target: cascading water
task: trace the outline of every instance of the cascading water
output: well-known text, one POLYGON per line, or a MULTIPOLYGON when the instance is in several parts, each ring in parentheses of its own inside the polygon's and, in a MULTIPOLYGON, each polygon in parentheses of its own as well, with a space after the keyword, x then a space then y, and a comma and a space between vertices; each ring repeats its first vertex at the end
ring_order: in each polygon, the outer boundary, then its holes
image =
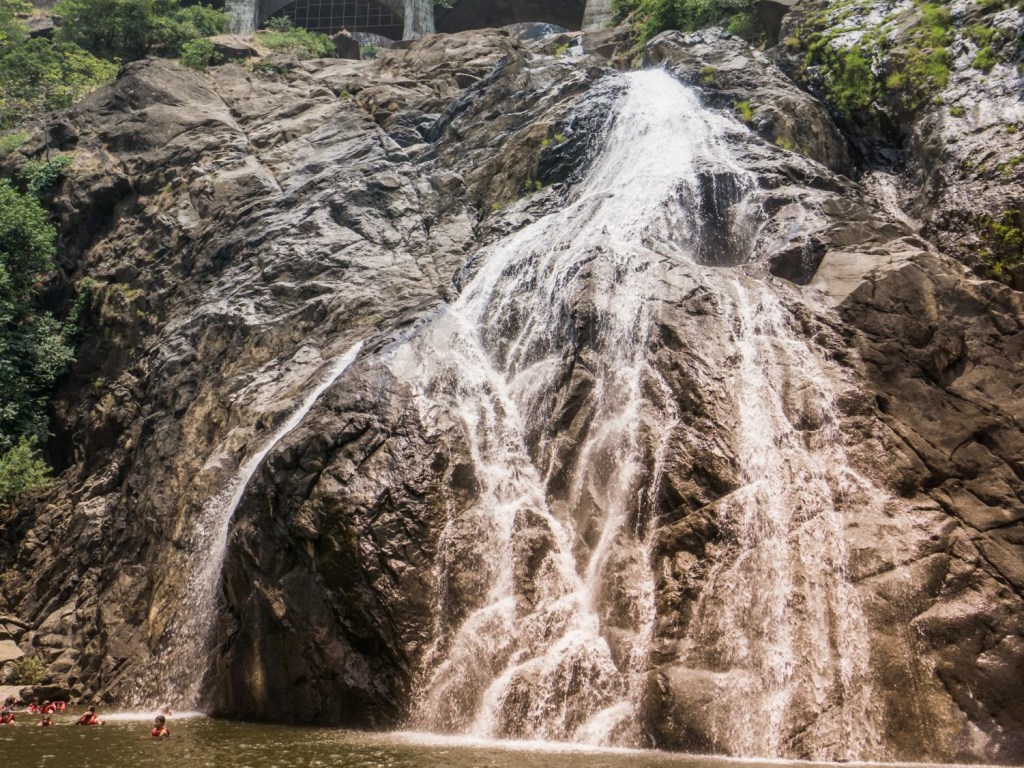
POLYGON ((182 598, 177 605, 175 620, 168 624, 170 635, 153 666, 147 669, 146 678, 138 683, 135 704, 173 704, 177 707, 195 708, 203 706, 205 674, 210 662, 211 635, 219 604, 219 589, 231 521, 251 479, 271 450, 299 424, 325 391, 338 379, 358 356, 363 342, 359 342, 326 365, 322 372, 311 380, 311 387, 280 427, 262 443, 259 449, 244 461, 218 495, 206 504, 191 533, 189 544, 190 558, 188 565, 189 575, 182 598))
POLYGON ((756 233, 743 203, 753 184, 733 156, 730 141, 750 141, 738 123, 703 108, 694 95, 662 71, 629 74, 601 151, 566 206, 487 248, 459 298, 418 337, 393 352, 389 364, 414 387, 424 412, 442 407, 463 422, 478 491, 470 509, 453 509, 438 547, 435 643, 427 654, 411 723, 416 728, 485 736, 642 745, 638 711, 656 615, 650 547, 658 521, 655 490, 679 420, 671 389, 649 358, 661 275, 667 264, 686 262, 721 303, 705 343, 734 346, 732 386, 742 487, 722 504, 721 525, 730 542, 715 562, 686 641, 688 662, 719 674, 725 688, 715 714, 717 748, 736 755, 788 756, 792 709, 800 704, 843 728, 834 756, 871 757, 879 741, 870 710, 865 626, 854 590, 845 577, 843 498, 867 488, 847 467, 832 411, 830 376, 790 321, 769 287, 728 266, 738 262, 756 233), (802 409, 824 423, 806 433, 793 426, 778 391, 804 386, 802 409), (707 215, 708 179, 721 180, 733 203, 707 215))

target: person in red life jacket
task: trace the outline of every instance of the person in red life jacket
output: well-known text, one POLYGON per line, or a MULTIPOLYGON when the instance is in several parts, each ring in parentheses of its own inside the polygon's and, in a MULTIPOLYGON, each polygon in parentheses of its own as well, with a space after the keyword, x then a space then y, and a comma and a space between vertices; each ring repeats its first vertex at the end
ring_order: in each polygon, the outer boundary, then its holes
POLYGON ((166 721, 164 715, 159 715, 155 717, 154 726, 150 734, 152 738, 170 737, 170 732, 165 723, 166 721))
POLYGON ((57 710, 56 705, 49 701, 45 701, 41 710, 41 714, 46 715, 50 715, 54 714, 57 710))
POLYGON ((95 708, 90 706, 79 720, 77 724, 87 726, 102 724, 102 720, 95 714, 95 708))
POLYGON ((40 722, 39 721, 38 727, 53 727, 54 724, 50 715, 44 715, 40 722))
POLYGON ((52 704, 55 706, 57 712, 61 713, 65 712, 66 708, 66 702, 62 701, 57 701, 52 704))
POLYGON ((13 724, 15 721, 15 713, 8 709, 4 709, 0 714, 0 725, 4 725, 13 724))
POLYGON ((38 698, 33 698, 29 704, 27 710, 29 714, 37 714, 41 713, 41 709, 38 698))

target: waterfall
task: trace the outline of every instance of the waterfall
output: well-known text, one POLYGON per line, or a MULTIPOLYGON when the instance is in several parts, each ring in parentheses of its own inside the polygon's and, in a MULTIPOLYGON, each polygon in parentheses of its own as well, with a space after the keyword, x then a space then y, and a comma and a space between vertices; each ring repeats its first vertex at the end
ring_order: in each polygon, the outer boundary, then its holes
POLYGON ((156 661, 146 672, 147 677, 138 683, 137 704, 157 704, 172 703, 179 707, 201 707, 205 697, 203 686, 210 659, 213 625, 217 615, 220 582, 232 518, 253 476, 274 447, 299 425, 324 392, 335 383, 356 358, 363 346, 360 341, 327 364, 311 381, 301 400, 284 421, 240 466, 216 496, 206 504, 192 531, 188 546, 190 557, 187 567, 189 574, 182 598, 178 601, 175 618, 168 626, 169 636, 156 661))
POLYGON ((649 357, 664 273, 673 264, 685 264, 719 300, 704 343, 730 349, 729 389, 742 487, 720 504, 720 525, 727 540, 711 566, 681 659, 723 682, 713 717, 717 748, 736 755, 788 756, 792 718, 799 707, 810 707, 843 745, 824 756, 867 758, 877 752, 877 728, 869 714, 868 647, 862 610, 845 574, 844 509, 877 496, 846 464, 834 412, 830 362, 820 360, 769 286, 739 270, 757 233, 748 195, 756 185, 734 156, 732 146, 752 139, 736 121, 702 107, 695 95, 661 70, 628 74, 600 152, 564 207, 485 248, 459 298, 420 335, 391 353, 389 364, 412 388, 424 413, 444 408, 461 422, 477 488, 471 507, 452 509, 438 546, 434 642, 424 658, 411 727, 479 736, 643 745, 638 704, 651 662, 656 610, 651 548, 658 524, 656 489, 681 418, 671 389, 649 357), (799 389, 808 427, 794 427, 780 392, 799 389))

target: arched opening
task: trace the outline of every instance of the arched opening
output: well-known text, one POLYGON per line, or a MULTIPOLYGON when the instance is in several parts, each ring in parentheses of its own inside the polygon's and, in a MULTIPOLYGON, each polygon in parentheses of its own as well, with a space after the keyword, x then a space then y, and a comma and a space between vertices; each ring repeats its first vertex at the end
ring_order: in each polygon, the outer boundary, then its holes
POLYGON ((342 29, 346 29, 359 39, 366 35, 400 41, 403 35, 403 18, 386 5, 375 0, 294 0, 285 3, 280 1, 266 5, 264 19, 273 16, 284 16, 290 18, 295 25, 312 31, 332 34, 342 29))
POLYGON ((449 33, 491 27, 502 27, 518 23, 531 22, 549 23, 572 30, 581 30, 586 4, 586 0, 460 0, 450 9, 438 8, 436 12, 437 31, 449 33))

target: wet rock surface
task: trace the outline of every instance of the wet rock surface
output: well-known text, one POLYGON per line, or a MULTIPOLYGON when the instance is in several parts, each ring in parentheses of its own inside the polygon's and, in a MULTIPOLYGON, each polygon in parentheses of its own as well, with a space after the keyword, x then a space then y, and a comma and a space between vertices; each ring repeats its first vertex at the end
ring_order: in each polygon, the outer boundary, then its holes
MULTIPOLYGON (((201 75, 160 60, 130 64, 116 83, 60 117, 49 130, 54 145, 75 155, 74 173, 50 199, 64 246, 50 295, 66 303, 83 276, 94 280, 88 312, 93 328, 55 402, 51 458, 64 471, 46 499, 3 513, 0 560, 11 575, 2 586, 17 632, 0 616, 0 640, 43 659, 52 682, 77 696, 129 701, 166 641, 188 568, 189 530, 201 509, 296 402, 323 364, 364 338, 362 355, 258 470, 232 520, 210 688, 212 711, 227 716, 384 728, 403 723, 438 621, 456 624, 476 598, 478 563, 464 562, 452 582, 439 583, 442 531, 478 497, 479 486, 458 414, 420 411, 414 391, 386 363, 396 346, 416 336, 479 268, 478 248, 563 205, 599 145, 618 82, 596 57, 574 62, 546 55, 496 31, 430 37, 372 62, 322 60, 262 78, 233 63, 201 75)), ((701 266, 668 268, 657 289, 649 357, 669 390, 658 394, 680 415, 652 509, 656 615, 641 719, 644 744, 701 751, 728 750, 706 714, 720 684, 739 671, 695 664, 682 647, 707 585, 710 563, 731 545, 721 511, 740 487, 733 415, 721 372, 736 366, 728 346, 702 347, 698 340, 721 320, 724 304, 700 279, 707 266, 739 270, 751 284, 768 283, 804 335, 839 372, 838 418, 850 462, 888 492, 889 503, 846 520, 850 570, 871 631, 872 672, 889 758, 1017 762, 1024 759, 1024 558, 1024 412, 1024 299, 1013 288, 972 275, 947 254, 939 225, 961 192, 924 157, 940 157, 947 170, 961 160, 938 118, 915 124, 920 201, 912 215, 930 223, 920 233, 865 185, 855 183, 848 143, 823 104, 794 85, 766 57, 722 32, 657 37, 647 52, 723 112, 748 103, 751 132, 738 150, 755 188, 708 173, 698 219, 708 223, 701 266), (743 237, 725 237, 738 215, 751 223, 743 237)), ((565 350, 565 376, 540 443, 566 467, 589 427, 593 302, 573 302, 575 347, 565 350)), ((544 538, 526 515, 517 576, 528 604, 544 538)), ((797 757, 831 754, 808 715, 793 721, 788 748, 797 757)), ((797 391, 781 395, 792 423, 812 435, 823 420, 797 391)), ((613 653, 629 600, 612 597, 605 617, 613 653)), ((983 180, 1000 207, 1017 192, 1000 178, 983 180)), ((550 499, 564 497, 557 470, 547 479, 550 499)))

